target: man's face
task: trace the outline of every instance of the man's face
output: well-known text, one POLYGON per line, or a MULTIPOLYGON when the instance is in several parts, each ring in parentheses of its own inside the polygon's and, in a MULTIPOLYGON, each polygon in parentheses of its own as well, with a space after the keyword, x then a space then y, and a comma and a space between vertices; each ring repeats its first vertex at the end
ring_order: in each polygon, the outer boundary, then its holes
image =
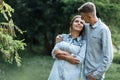
POLYGON ((87 23, 91 22, 90 21, 89 15, 86 13, 82 13, 80 14, 82 19, 87 23))

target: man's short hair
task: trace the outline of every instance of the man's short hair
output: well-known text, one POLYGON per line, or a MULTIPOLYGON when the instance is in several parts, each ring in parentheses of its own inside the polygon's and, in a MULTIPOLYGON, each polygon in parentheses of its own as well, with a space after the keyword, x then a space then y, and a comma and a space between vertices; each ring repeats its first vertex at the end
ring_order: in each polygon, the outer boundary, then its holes
POLYGON ((79 12, 82 13, 80 12, 87 13, 92 13, 96 14, 96 8, 94 4, 95 3, 89 2, 84 3, 81 7, 78 8, 78 12, 79 12))

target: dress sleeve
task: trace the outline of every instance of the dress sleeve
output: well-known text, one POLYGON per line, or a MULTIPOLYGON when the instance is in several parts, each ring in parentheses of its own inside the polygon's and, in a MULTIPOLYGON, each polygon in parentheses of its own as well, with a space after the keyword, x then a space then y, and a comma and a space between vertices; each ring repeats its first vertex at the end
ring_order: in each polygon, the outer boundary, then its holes
POLYGON ((66 40, 68 35, 66 34, 61 34, 62 38, 62 39, 63 40, 60 42, 56 43, 51 53, 53 58, 55 59, 56 58, 54 52, 56 50, 61 50, 62 46, 62 41, 66 40))
POLYGON ((85 56, 86 48, 86 42, 87 41, 83 40, 82 46, 79 52, 76 56, 76 57, 80 62, 82 64, 84 60, 85 56))
POLYGON ((53 58, 55 59, 56 58, 54 52, 56 50, 60 50, 60 44, 61 46, 60 42, 56 44, 53 49, 51 53, 53 58))

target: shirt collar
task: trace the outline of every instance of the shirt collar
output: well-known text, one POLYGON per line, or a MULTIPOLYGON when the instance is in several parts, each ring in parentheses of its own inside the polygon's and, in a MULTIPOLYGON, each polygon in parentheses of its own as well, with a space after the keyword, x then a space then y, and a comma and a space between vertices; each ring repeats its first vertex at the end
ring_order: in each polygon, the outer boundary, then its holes
MULTIPOLYGON (((97 22, 92 26, 93 29, 98 27, 98 26, 101 22, 101 21, 100 17, 97 22)), ((90 27, 90 24, 89 25, 90 27)))
MULTIPOLYGON (((82 36, 78 36, 77 38, 74 38, 74 40, 79 41, 82 39, 82 36)), ((69 35, 68 33, 68 37, 73 39, 71 35, 71 32, 69 35)))

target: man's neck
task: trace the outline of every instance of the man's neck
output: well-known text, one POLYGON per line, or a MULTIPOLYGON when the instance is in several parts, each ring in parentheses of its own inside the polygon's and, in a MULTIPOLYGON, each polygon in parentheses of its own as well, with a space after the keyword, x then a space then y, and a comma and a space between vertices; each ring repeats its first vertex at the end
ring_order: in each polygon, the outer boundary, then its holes
POLYGON ((97 16, 96 18, 95 16, 91 21, 90 26, 92 27, 98 20, 97 16))

